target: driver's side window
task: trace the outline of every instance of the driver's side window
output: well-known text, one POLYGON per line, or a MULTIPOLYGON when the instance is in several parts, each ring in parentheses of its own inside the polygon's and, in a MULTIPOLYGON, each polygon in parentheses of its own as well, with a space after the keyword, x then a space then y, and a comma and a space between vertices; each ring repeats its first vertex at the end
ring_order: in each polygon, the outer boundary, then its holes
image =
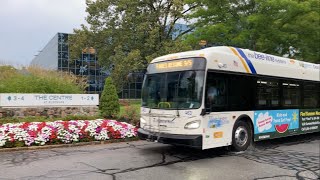
POLYGON ((206 84, 206 96, 205 100, 206 104, 206 110, 211 112, 212 111, 218 111, 225 110, 227 103, 226 99, 227 97, 226 79, 224 78, 220 75, 215 73, 209 72, 208 72, 206 84))

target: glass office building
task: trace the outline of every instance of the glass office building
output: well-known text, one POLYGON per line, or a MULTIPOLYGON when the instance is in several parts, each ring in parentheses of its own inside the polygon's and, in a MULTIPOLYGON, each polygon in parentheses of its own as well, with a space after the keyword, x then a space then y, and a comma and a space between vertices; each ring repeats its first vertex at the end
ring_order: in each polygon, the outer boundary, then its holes
POLYGON ((69 58, 69 54, 68 39, 69 35, 64 33, 58 33, 58 70, 70 72, 78 76, 83 76, 87 77, 88 86, 87 89, 87 93, 92 93, 94 94, 99 93, 103 90, 104 82, 105 78, 109 75, 109 71, 104 70, 98 63, 95 49, 89 48, 83 50, 81 56, 77 59, 72 60, 69 58))
MULTIPOLYGON (((68 38, 71 34, 61 33, 57 33, 49 42, 39 54, 32 60, 31 65, 39 66, 43 68, 63 71, 70 72, 78 76, 83 76, 87 77, 88 81, 87 93, 100 94, 103 90, 105 78, 110 75, 110 71, 106 68, 99 65, 96 50, 93 48, 88 48, 83 50, 81 56, 77 59, 70 60, 69 56, 70 52, 68 44, 68 38)), ((119 98, 124 99, 137 99, 141 98, 141 90, 144 73, 143 71, 139 72, 132 72, 130 80, 123 87, 119 94, 119 98)))

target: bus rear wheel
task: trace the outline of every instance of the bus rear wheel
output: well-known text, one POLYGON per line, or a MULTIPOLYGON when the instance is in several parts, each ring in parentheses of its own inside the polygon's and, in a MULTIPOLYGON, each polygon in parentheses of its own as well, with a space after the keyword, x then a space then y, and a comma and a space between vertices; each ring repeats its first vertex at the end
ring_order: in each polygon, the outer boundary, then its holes
POLYGON ((233 149, 236 151, 243 151, 247 149, 251 143, 252 137, 252 132, 250 128, 249 124, 243 121, 237 121, 235 124, 233 129, 232 142, 233 149))

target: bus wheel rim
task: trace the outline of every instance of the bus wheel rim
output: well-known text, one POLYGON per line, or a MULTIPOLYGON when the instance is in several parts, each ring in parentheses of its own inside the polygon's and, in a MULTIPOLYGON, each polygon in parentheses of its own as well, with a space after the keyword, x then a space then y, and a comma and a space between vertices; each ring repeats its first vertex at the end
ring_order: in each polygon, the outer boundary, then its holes
POLYGON ((237 128, 235 132, 235 141, 237 145, 241 147, 245 145, 247 143, 248 139, 248 131, 242 126, 241 126, 237 128))

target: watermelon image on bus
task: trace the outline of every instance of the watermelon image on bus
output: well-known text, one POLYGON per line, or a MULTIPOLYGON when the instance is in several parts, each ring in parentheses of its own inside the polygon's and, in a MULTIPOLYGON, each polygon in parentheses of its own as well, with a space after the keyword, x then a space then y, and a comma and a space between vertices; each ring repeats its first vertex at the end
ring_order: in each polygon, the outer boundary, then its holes
POLYGON ((289 126, 289 124, 283 124, 279 125, 275 125, 275 128, 278 133, 284 133, 288 130, 289 126))

